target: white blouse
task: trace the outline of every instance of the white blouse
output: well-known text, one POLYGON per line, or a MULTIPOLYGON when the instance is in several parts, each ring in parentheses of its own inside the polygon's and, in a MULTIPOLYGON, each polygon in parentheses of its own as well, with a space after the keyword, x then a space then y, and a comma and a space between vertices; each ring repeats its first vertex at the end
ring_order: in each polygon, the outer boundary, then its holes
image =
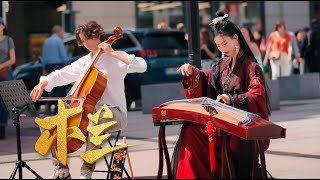
MULTIPOLYGON (((106 75, 108 79, 107 85, 101 98, 98 102, 95 108, 97 110, 101 108, 104 103, 110 107, 119 107, 122 112, 125 116, 127 122, 127 111, 125 94, 124 83, 124 79, 127 73, 142 73, 146 71, 147 65, 144 59, 128 53, 121 51, 117 51, 127 56, 130 61, 128 65, 121 61, 104 53, 102 53, 98 61, 96 62, 95 67, 100 71, 106 75)), ((93 53, 89 53, 89 54, 80 58, 76 61, 69 65, 68 65, 61 69, 53 72, 46 76, 41 76, 40 81, 45 80, 49 83, 45 88, 46 91, 50 92, 54 87, 66 85, 80 80, 87 70, 93 60, 91 57, 93 53)))

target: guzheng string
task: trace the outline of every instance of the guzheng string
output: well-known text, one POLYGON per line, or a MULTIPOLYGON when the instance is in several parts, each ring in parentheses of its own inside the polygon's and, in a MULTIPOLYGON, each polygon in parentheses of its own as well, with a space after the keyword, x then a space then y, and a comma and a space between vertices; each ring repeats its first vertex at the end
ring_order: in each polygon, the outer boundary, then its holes
POLYGON ((236 119, 242 119, 240 120, 242 124, 242 125, 246 125, 250 123, 251 121, 250 117, 256 116, 258 116, 254 114, 237 108, 221 103, 209 98, 205 97, 202 98, 202 102, 203 104, 207 104, 210 106, 216 106, 221 108, 220 110, 224 112, 229 114, 231 116, 236 119), (228 109, 230 110, 227 110, 228 109))
POLYGON ((227 114, 236 119, 242 119, 238 121, 240 121, 242 125, 246 125, 250 123, 251 122, 250 117, 257 116, 259 116, 258 115, 239 109, 216 101, 210 98, 206 97, 203 97, 199 98, 195 98, 179 100, 175 100, 164 103, 161 105, 166 105, 176 103, 188 103, 201 104, 207 111, 208 107, 219 107, 219 112, 220 110, 227 114))

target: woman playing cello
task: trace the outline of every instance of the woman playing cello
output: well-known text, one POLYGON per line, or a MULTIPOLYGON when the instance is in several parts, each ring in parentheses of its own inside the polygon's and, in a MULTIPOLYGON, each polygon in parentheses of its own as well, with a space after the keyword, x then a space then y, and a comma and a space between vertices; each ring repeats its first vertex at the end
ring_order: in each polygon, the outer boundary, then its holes
MULTIPOLYGON (((33 101, 38 100, 44 90, 51 91, 53 87, 69 84, 77 81, 91 63, 94 56, 102 49, 103 52, 96 63, 95 66, 98 70, 108 77, 107 85, 100 99, 95 107, 95 110, 100 109, 102 105, 107 104, 113 114, 113 120, 117 121, 117 124, 109 131, 112 132, 122 130, 127 126, 127 111, 124 87, 124 79, 127 73, 143 73, 147 67, 145 60, 132 54, 128 54, 122 51, 114 51, 110 44, 102 42, 105 33, 101 25, 100 25, 95 21, 90 21, 86 23, 78 26, 76 30, 76 38, 78 45, 84 45, 90 52, 89 54, 82 57, 73 63, 59 70, 57 70, 46 76, 41 76, 39 84, 35 86, 30 95, 33 101)), ((61 165, 56 158, 53 150, 52 156, 53 158, 53 163, 56 167, 52 178, 70 178, 69 167, 61 165)), ((80 178, 87 179, 91 178, 95 165, 96 164, 89 164, 84 161, 84 162, 81 168, 81 174, 80 178)), ((95 146, 87 140, 87 145, 86 150, 91 149, 95 146)))

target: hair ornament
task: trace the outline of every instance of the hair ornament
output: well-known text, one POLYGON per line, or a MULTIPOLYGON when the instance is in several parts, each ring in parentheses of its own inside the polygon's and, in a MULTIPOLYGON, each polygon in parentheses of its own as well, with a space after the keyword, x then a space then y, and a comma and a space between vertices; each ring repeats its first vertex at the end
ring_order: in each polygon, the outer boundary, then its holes
POLYGON ((228 14, 225 14, 222 18, 221 16, 219 17, 214 18, 210 24, 208 25, 212 25, 212 24, 216 25, 219 21, 223 20, 223 19, 228 17, 228 14))

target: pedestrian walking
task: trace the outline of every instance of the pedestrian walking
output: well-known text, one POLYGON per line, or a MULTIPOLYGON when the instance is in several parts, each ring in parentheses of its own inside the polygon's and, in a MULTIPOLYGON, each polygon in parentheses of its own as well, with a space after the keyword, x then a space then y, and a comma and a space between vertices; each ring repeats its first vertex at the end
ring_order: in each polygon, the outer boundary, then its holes
MULTIPOLYGON (((15 47, 13 39, 8 35, 8 32, 6 26, 2 17, 0 17, 0 81, 14 80, 13 79, 11 67, 11 66, 15 64, 16 60, 15 47)), ((0 98, 0 139, 4 139, 5 137, 5 132, 7 124, 8 118, 8 113, 3 102, 1 96, 0 98)))

